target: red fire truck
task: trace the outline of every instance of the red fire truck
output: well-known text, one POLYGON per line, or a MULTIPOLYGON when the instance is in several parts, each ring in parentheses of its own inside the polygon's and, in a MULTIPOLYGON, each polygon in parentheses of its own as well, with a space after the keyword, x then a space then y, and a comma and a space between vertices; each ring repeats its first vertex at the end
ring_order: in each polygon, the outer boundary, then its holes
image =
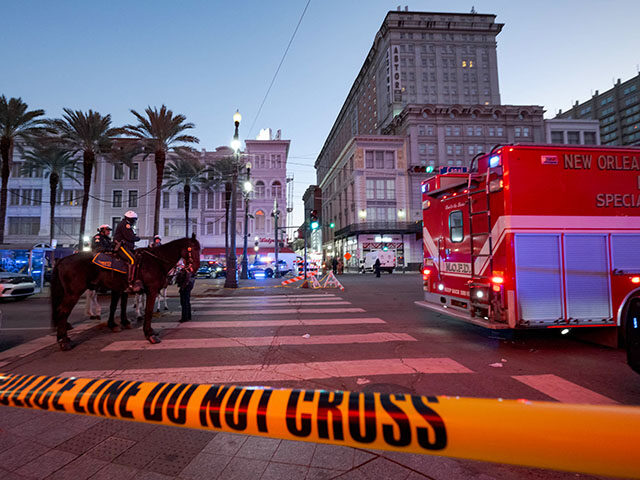
POLYGON ((476 157, 468 169, 446 169, 422 182, 424 253, 424 301, 420 305, 488 328, 503 329, 605 327, 617 334, 616 327, 624 326, 640 317, 640 155, 640 149, 550 145, 532 146, 511 145, 492 149, 492 153, 476 157))

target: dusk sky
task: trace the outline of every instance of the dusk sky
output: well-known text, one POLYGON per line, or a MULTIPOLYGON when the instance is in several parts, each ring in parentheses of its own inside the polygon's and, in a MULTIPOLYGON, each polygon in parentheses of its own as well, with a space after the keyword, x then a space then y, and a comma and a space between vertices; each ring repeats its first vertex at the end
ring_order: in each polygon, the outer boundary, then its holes
MULTIPOLYGON (((212 149, 229 143, 233 133, 232 115, 238 108, 243 115, 240 138, 255 138, 260 128, 282 129, 283 138, 290 139, 289 174, 295 177, 295 224, 302 221, 301 195, 309 184, 315 183, 314 162, 358 72, 387 11, 396 9, 400 2, 378 0, 356 1, 312 0, 260 116, 255 116, 307 1, 118 1, 100 2, 96 1, 3 1, 0 34, 0 94, 21 98, 32 108, 44 108, 48 117, 60 116, 63 107, 111 113, 115 126, 134 122, 129 110, 164 104, 196 124, 195 135, 200 138, 200 148, 212 149)), ((593 90, 606 91, 618 77, 625 80, 637 74, 640 62, 640 31, 637 26, 640 4, 637 0, 596 1, 588 0, 522 2, 523 1, 414 1, 408 4, 410 11, 469 12, 473 4, 478 13, 493 13, 505 27, 497 39, 501 97, 504 104, 533 104, 545 106, 548 118, 577 100, 588 100, 593 90)))

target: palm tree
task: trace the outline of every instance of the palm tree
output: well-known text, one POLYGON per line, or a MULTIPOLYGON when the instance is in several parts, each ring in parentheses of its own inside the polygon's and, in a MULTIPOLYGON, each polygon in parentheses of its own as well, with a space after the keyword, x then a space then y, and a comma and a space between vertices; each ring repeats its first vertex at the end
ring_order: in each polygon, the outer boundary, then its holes
POLYGON ((231 198, 233 190, 233 179, 235 174, 237 179, 237 174, 241 167, 241 162, 234 156, 228 156, 219 159, 215 163, 211 165, 211 176, 212 181, 219 185, 224 185, 225 191, 225 252, 227 265, 229 265, 229 258, 230 254, 229 247, 229 234, 230 214, 231 198))
POLYGON ((43 119, 37 118, 44 115, 44 110, 40 109, 28 111, 28 105, 19 98, 6 98, 3 94, 0 98, 0 150, 2 159, 1 172, 0 203, 0 244, 4 243, 5 223, 7 207, 7 197, 12 155, 15 141, 26 141, 32 136, 40 132, 43 119))
POLYGON ((144 151, 145 158, 149 155, 153 154, 156 167, 156 188, 153 235, 157 235, 159 231, 160 204, 166 157, 168 152, 177 148, 182 144, 199 143, 199 138, 182 133, 195 127, 193 123, 185 123, 186 117, 180 113, 176 115, 163 104, 160 109, 148 107, 145 110, 146 117, 133 110, 130 111, 138 121, 138 125, 126 125, 124 129, 126 133, 138 139, 140 144, 144 151))
POLYGON ((57 137, 57 141, 61 149, 74 155, 82 153, 83 196, 79 237, 79 245, 82 245, 85 227, 92 176, 93 170, 100 155, 108 155, 112 153, 112 148, 115 137, 123 131, 117 128, 111 128, 111 115, 104 116, 97 112, 90 110, 86 113, 79 110, 72 110, 65 107, 62 119, 49 120, 48 124, 51 130, 57 137))
POLYGON ((166 166, 164 177, 165 183, 163 188, 170 189, 177 187, 182 187, 184 197, 185 219, 185 237, 189 237, 189 211, 190 207, 191 193, 199 193, 201 187, 209 183, 207 174, 210 169, 199 161, 195 153, 189 149, 180 149, 177 158, 171 160, 166 166))
POLYGON ((49 179, 50 191, 50 235, 49 244, 52 245, 54 234, 54 223, 56 202, 58 186, 61 185, 62 179, 64 177, 75 180, 76 182, 80 183, 77 178, 81 173, 77 166, 77 160, 72 153, 60 149, 59 146, 55 145, 32 142, 22 155, 25 160, 21 170, 25 173, 28 173, 34 169, 42 169, 44 177, 49 179))

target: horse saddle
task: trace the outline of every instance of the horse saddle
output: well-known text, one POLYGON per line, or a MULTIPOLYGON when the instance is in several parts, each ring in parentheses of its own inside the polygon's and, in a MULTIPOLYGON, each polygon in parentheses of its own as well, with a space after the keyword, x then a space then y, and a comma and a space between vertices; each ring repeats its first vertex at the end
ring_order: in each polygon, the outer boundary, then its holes
POLYGON ((128 274, 128 264, 120 258, 115 254, 111 253, 106 253, 98 253, 93 257, 92 262, 102 268, 124 274, 128 274))

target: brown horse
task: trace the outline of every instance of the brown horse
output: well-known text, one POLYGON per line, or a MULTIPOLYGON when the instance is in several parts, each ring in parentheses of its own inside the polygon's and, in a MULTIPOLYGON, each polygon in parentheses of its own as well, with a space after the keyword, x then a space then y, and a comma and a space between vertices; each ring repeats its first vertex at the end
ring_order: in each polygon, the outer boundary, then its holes
MULTIPOLYGON (((79 253, 64 258, 57 262, 52 274, 51 285, 52 323, 57 332, 57 341, 63 351, 70 350, 72 345, 67 333, 68 325, 67 320, 72 310, 85 290, 90 287, 100 286, 118 292, 123 292, 127 287, 127 276, 113 271, 106 270, 92 263, 92 254, 79 253)), ((137 276, 142 282, 147 296, 146 300, 143 332, 148 341, 153 344, 159 343, 160 339, 151 327, 151 319, 156 298, 161 288, 165 285, 167 274, 182 257, 186 266, 191 264, 196 272, 199 267, 200 261, 200 245, 194 235, 190 238, 179 239, 152 249, 146 248, 136 250, 137 276)))

